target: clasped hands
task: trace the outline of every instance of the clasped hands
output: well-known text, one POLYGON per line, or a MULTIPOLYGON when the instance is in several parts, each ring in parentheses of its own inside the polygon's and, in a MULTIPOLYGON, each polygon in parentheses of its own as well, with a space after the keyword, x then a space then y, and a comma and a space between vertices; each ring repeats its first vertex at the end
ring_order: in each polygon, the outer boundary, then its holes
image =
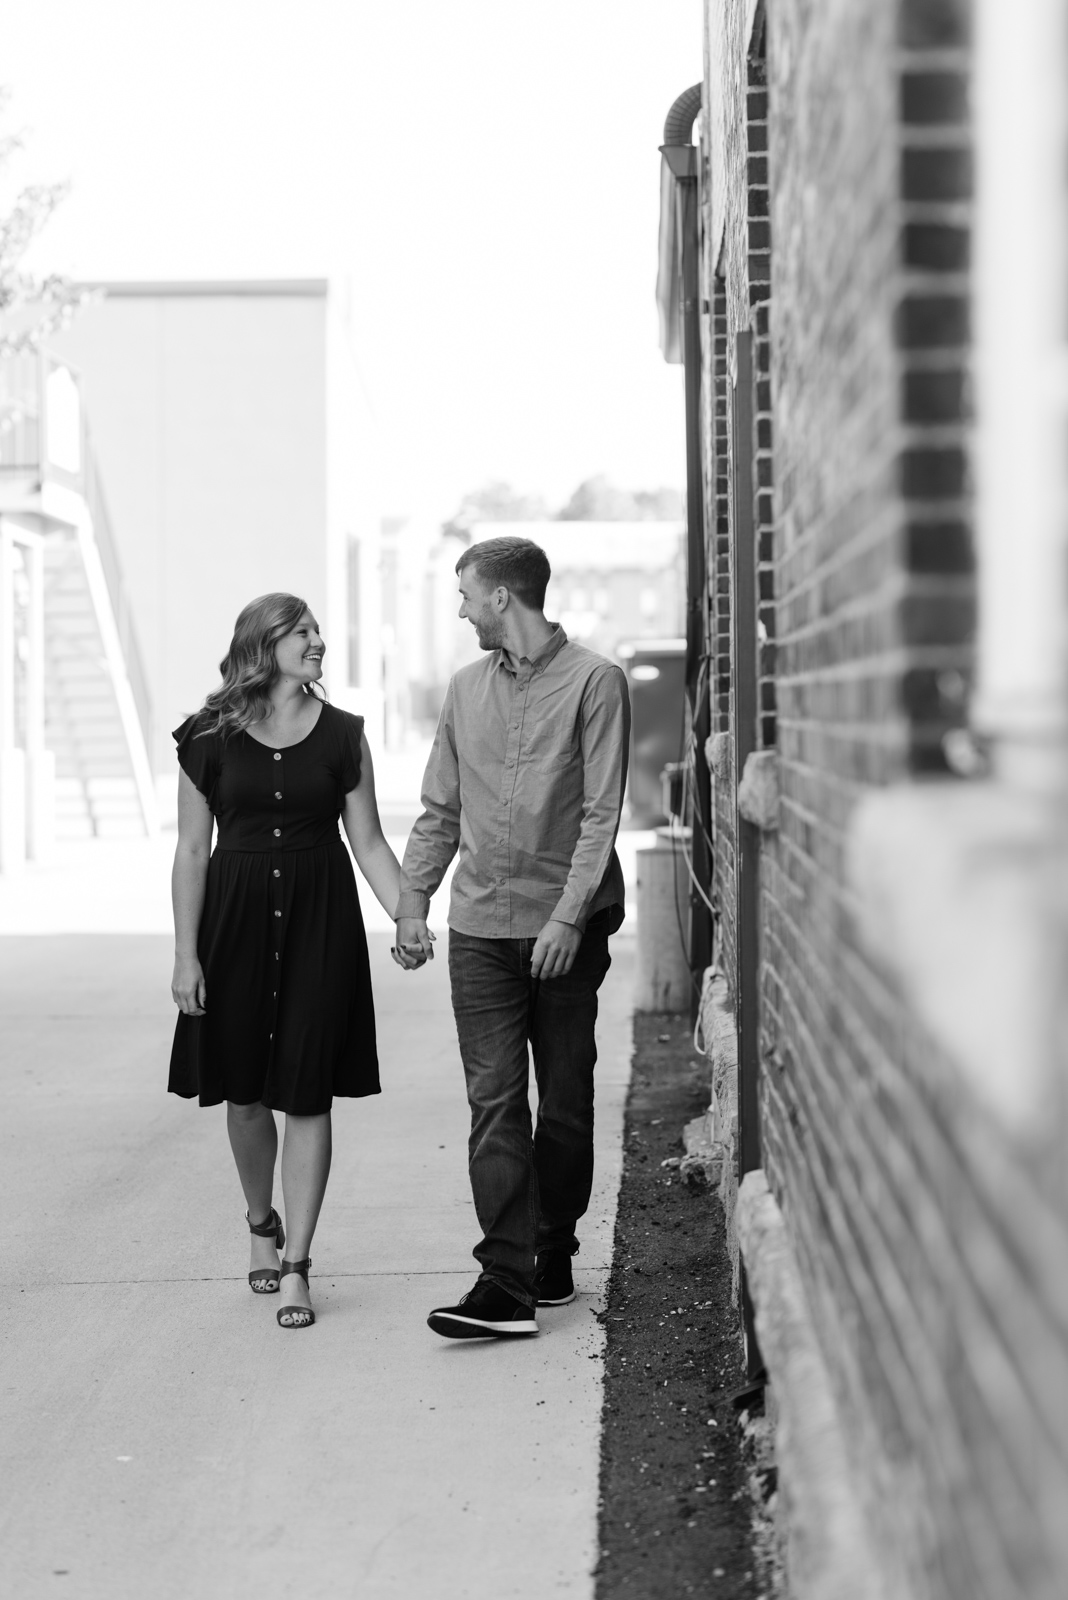
MULTIPOLYGON (((582 931, 571 924, 551 919, 543 927, 535 943, 531 960, 531 978, 548 979, 565 975, 571 969, 582 939, 582 931)), ((391 952, 394 962, 406 970, 415 970, 433 958, 434 935, 423 918, 401 917, 396 922, 396 943, 391 952)))

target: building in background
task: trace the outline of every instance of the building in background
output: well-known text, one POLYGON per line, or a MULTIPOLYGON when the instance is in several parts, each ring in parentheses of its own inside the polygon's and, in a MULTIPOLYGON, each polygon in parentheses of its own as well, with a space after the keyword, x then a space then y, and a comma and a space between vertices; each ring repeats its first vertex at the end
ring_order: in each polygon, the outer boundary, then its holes
POLYGON ((679 523, 547 521, 475 522, 465 537, 447 534, 428 547, 420 544, 418 561, 423 590, 419 640, 410 657, 417 682, 413 702, 424 725, 435 721, 448 680, 457 669, 478 656, 478 644, 470 625, 457 620, 460 603, 455 565, 469 544, 496 537, 527 537, 545 549, 553 571, 546 597, 546 615, 562 624, 570 637, 615 660, 626 641, 678 636, 683 626, 684 582, 683 533, 679 523))
POLYGON ((642 638, 679 636, 684 626, 685 573, 682 525, 676 522, 608 522, 551 520, 524 524, 477 522, 471 530, 472 543, 517 533, 541 546, 548 556, 552 573, 546 599, 546 615, 562 624, 569 637, 614 660, 622 641, 642 638))
POLYGON ((1055 1600, 1068 1586, 1068 1265, 1066 953, 1068 949, 1068 661, 1066 388, 1068 237, 1068 43, 1063 6, 983 0, 862 0, 836 7, 707 0, 705 81, 676 101, 665 132, 665 209, 701 248, 699 292, 684 280, 686 238, 675 239, 679 291, 661 306, 684 322, 669 357, 698 335, 698 483, 704 485, 706 546, 689 562, 703 670, 692 681, 691 729, 710 720, 710 738, 689 740, 691 822, 713 835, 717 960, 705 970, 700 1029, 712 1059, 711 1137, 736 1258, 755 1405, 764 1382, 777 1428, 778 1497, 791 1593, 887 1600, 1055 1600), (713 782, 707 810, 697 780, 703 763, 713 782))
POLYGON ((365 714, 373 740, 382 738, 383 715, 379 524, 369 425, 345 335, 344 300, 325 280, 289 282, 155 283, 108 284, 56 344, 56 351, 79 372, 95 455, 106 491, 115 548, 138 637, 153 715, 150 762, 159 783, 162 814, 173 814, 176 769, 170 731, 212 688, 239 609, 258 593, 285 589, 306 596, 328 643, 323 677, 334 702, 365 714))
POLYGON ((10 356, 0 363, 0 873, 11 874, 30 861, 47 862, 56 837, 151 835, 157 827, 156 789, 151 766, 153 708, 132 608, 124 581, 86 421, 80 382, 70 367, 46 350, 10 356))

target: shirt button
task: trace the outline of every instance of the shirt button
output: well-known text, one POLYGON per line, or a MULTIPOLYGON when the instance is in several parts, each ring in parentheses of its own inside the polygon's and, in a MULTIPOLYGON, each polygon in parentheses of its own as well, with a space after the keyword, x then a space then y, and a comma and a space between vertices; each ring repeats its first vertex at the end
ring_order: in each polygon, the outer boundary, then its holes
POLYGON ((272 831, 275 837, 281 837, 281 828, 276 828, 272 831))
POLYGON ((275 910, 274 914, 277 918, 281 918, 282 914, 280 910, 275 910))
POLYGON ((283 797, 282 791, 275 791, 275 798, 280 801, 283 797))
POLYGON ((276 751, 274 754, 274 760, 279 761, 282 759, 281 752, 276 751))
POLYGON ((280 877, 280 869, 273 869, 273 876, 277 878, 280 877))

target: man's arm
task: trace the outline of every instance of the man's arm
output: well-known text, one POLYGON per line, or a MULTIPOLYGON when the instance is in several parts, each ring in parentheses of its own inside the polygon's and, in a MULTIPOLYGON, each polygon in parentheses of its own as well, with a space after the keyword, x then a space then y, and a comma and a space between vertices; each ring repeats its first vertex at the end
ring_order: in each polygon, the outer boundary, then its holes
POLYGON ((400 890, 396 912, 398 949, 420 947, 422 955, 416 958, 418 964, 434 955, 426 921, 430 901, 458 847, 460 828, 459 774, 453 723, 453 689, 449 684, 423 781, 421 799, 424 808, 409 837, 402 862, 400 890))
POLYGON ((589 684, 583 704, 581 738, 584 784, 582 822, 564 891, 536 944, 532 959, 532 976, 556 977, 570 970, 588 919, 590 906, 609 867, 619 823, 626 780, 630 729, 630 707, 625 677, 620 669, 607 670, 589 684))

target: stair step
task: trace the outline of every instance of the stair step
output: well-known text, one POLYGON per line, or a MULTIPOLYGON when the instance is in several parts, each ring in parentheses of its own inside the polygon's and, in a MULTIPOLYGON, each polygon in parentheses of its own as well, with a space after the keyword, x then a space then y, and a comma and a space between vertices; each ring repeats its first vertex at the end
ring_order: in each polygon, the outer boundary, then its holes
POLYGON ((79 542, 68 538, 51 538, 45 542, 45 707, 46 745, 56 756, 56 831, 59 838, 112 837, 144 837, 145 826, 124 726, 79 542))
POLYGON ((94 776, 86 780, 86 790, 92 800, 122 797, 137 797, 137 789, 132 777, 105 779, 94 776))
POLYGON ((144 837, 145 829, 139 818, 135 820, 115 819, 104 817, 97 817, 96 830, 97 837, 104 838, 121 838, 144 837))
POLYGON ((79 742, 90 742, 93 736, 122 739, 121 726, 113 709, 107 702, 85 698, 79 702, 75 712, 71 707, 65 707, 62 715, 50 718, 46 708, 46 728, 51 721, 68 729, 68 737, 77 738, 79 742))
POLYGON ((95 837, 91 822, 88 818, 82 819, 61 818, 57 815, 55 823, 55 838, 62 841, 87 839, 95 837))
MULTIPOLYGON (((127 777, 131 771, 128 759, 118 759, 98 760, 94 757, 92 769, 97 775, 118 778, 127 777)), ((57 772, 67 779, 81 779, 85 771, 85 763, 73 757, 67 757, 57 751, 57 772)))

